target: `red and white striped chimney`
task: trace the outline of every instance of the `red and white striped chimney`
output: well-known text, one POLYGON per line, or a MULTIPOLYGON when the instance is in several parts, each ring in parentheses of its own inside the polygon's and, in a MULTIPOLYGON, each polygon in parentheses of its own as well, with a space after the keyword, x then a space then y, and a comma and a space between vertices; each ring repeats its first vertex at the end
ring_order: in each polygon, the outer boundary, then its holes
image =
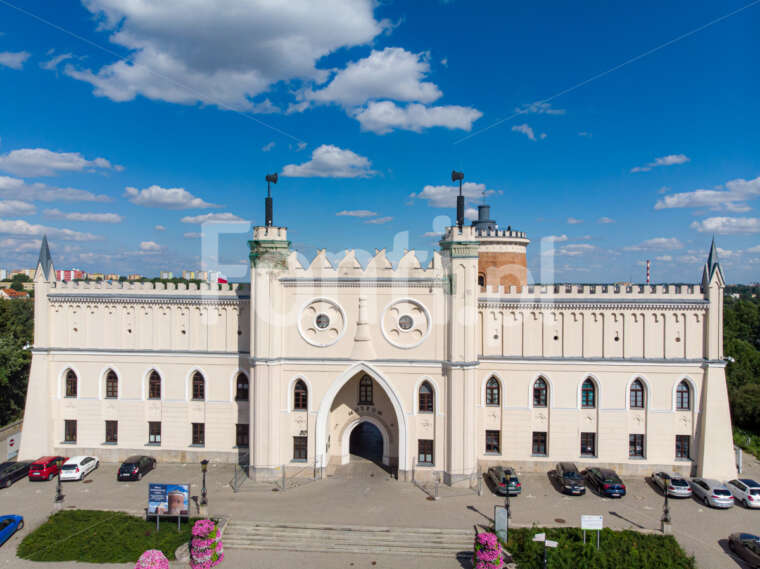
POLYGON ((647 260, 646 263, 646 283, 649 284, 650 284, 650 260, 647 260))

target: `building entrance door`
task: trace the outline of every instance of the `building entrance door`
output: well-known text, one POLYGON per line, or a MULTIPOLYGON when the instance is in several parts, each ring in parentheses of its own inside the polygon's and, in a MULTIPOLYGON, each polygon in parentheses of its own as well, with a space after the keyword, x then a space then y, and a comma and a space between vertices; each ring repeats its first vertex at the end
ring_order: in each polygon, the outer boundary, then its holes
POLYGON ((380 464, 383 457, 383 441, 381 432, 376 426, 369 422, 365 421, 357 425, 352 431, 350 436, 349 449, 350 455, 363 458, 380 464))

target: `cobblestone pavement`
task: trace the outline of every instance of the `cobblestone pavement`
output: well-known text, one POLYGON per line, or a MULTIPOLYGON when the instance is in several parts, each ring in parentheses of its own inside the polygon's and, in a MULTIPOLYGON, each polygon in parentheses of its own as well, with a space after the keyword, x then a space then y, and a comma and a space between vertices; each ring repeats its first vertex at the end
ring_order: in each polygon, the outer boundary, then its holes
MULTIPOLYGON (((477 525, 490 523, 494 506, 504 502, 485 487, 482 497, 467 488, 440 488, 440 500, 434 501, 413 484, 394 480, 381 469, 358 464, 355 471, 282 492, 263 489, 233 493, 229 483, 233 476, 233 465, 215 465, 211 463, 207 480, 210 514, 244 520, 349 524, 407 527, 473 528, 477 525)), ((658 530, 663 500, 644 478, 624 478, 629 494, 621 500, 604 499, 590 492, 581 497, 567 497, 558 493, 546 475, 525 474, 521 476, 524 494, 511 500, 514 525, 578 526, 582 514, 603 515, 605 526, 617 529, 658 530)), ((695 556, 701 569, 744 567, 728 553, 725 539, 736 530, 760 533, 760 510, 747 510, 739 506, 726 511, 707 508, 693 499, 679 500, 671 499, 670 503, 675 536, 686 551, 695 556)), ((161 464, 140 482, 116 482, 117 464, 103 464, 91 476, 91 482, 64 483, 65 507, 96 509, 118 509, 142 514, 147 501, 148 483, 153 482, 190 483, 193 496, 200 493, 201 475, 199 465, 161 464)), ((17 513, 25 516, 26 528, 0 548, 0 567, 38 568, 73 567, 77 564, 44 564, 24 562, 15 557, 15 549, 23 536, 43 522, 52 511, 56 483, 21 480, 8 489, 0 490, 0 514, 17 513)), ((295 553, 230 551, 228 567, 283 567, 301 563, 311 567, 365 567, 366 556, 335 554, 301 554, 295 553)), ((745 456, 745 476, 760 480, 760 462, 745 456)), ((398 567, 398 556, 374 556, 375 567, 398 567)), ((455 559, 449 564, 436 560, 428 565, 444 569, 462 567, 455 559)), ((404 560, 404 566, 426 569, 425 560, 404 560)), ((103 567, 134 567, 110 564, 103 567)))

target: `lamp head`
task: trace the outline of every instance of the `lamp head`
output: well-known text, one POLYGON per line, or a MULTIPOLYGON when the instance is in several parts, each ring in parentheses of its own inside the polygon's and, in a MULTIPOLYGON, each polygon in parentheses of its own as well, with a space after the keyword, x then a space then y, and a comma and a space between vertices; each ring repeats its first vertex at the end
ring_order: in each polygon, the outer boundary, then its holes
POLYGON ((208 466, 209 460, 205 459, 201 461, 202 472, 206 472, 208 466))
POLYGON ((265 178, 266 181, 269 182, 276 184, 278 180, 278 175, 279 174, 276 173, 272 174, 267 174, 265 178))
POLYGON ((462 181, 464 177, 464 176, 463 172, 458 172, 454 170, 452 170, 452 172, 451 176, 452 182, 458 181, 462 181))

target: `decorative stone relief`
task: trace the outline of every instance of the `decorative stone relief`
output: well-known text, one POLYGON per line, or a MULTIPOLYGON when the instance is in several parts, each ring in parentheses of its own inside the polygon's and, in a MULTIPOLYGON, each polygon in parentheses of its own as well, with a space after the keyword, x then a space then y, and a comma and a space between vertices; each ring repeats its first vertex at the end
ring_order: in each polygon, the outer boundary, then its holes
POLYGON ((381 328, 383 335, 387 341, 398 348, 409 349, 420 345, 427 337, 431 329, 431 318, 427 309, 419 302, 412 299, 407 298, 395 300, 384 309, 381 321, 381 328))
POLYGON ((311 345, 319 347, 327 347, 336 343, 346 331, 346 317, 343 308, 334 301, 330 299, 320 297, 311 300, 304 306, 299 317, 298 330, 302 338, 311 345))

